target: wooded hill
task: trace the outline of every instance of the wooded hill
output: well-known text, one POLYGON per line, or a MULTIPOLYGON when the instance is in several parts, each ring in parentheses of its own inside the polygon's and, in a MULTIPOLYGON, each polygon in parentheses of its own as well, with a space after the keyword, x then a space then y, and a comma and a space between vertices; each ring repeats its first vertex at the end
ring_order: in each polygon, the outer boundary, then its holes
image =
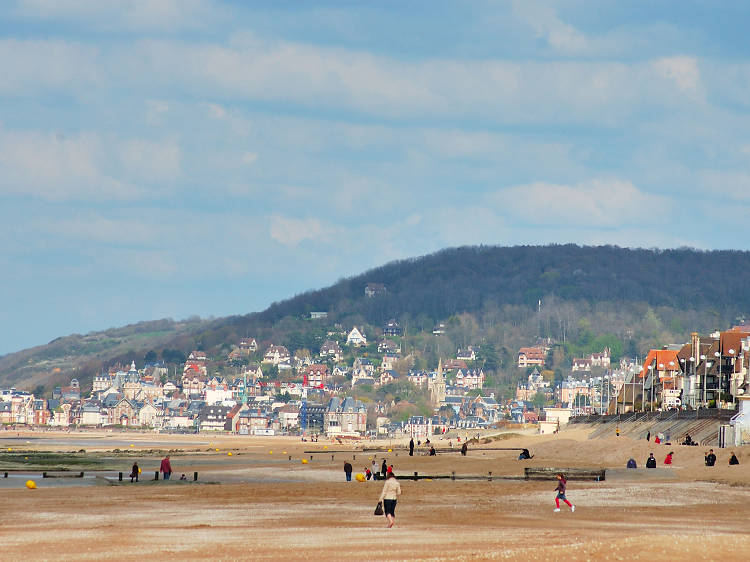
POLYGON ((307 292, 273 305, 261 312, 206 321, 175 322, 168 320, 138 324, 117 330, 63 338, 49 344, 0 358, 0 385, 31 389, 66 383, 74 373, 85 386, 96 371, 117 361, 141 363, 147 352, 174 361, 194 349, 201 349, 217 360, 216 368, 220 370, 228 352, 243 337, 255 337, 262 348, 269 343, 286 345, 292 353, 304 347, 314 354, 330 330, 363 326, 370 340, 377 336, 385 323, 394 317, 406 331, 405 352, 413 354, 418 366, 432 367, 438 356, 451 356, 460 345, 481 345, 486 368, 512 376, 517 347, 532 344, 539 338, 551 338, 561 345, 551 367, 563 369, 574 355, 611 347, 614 354, 644 354, 649 347, 687 340, 691 331, 705 332, 734 324, 750 310, 750 253, 738 251, 652 250, 600 246, 551 245, 506 247, 466 247, 447 249, 427 256, 394 262, 319 290, 307 292), (367 283, 383 284, 385 292, 372 297, 364 296, 367 283), (436 323, 446 322, 446 334, 436 337, 431 334, 436 323), (311 320, 309 312, 327 311, 327 319, 311 320))

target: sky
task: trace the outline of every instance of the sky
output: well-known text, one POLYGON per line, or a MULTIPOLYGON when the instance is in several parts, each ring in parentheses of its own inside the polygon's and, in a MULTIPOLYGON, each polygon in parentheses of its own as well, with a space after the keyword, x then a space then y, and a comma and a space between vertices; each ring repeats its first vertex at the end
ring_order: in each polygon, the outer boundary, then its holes
POLYGON ((287 1, 251 2, 211 0, 5 0, 0 19, 0 355, 47 342, 59 336, 94 331, 150 319, 222 316, 264 310, 269 304, 390 262, 455 246, 569 243, 653 248, 750 249, 750 57, 746 30, 750 4, 741 2, 577 0, 561 1, 287 1))

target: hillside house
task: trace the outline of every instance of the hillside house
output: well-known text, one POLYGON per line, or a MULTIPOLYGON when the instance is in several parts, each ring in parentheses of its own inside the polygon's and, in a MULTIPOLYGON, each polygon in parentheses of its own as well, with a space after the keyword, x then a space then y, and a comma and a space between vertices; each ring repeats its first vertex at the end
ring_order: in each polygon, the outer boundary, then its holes
POLYGON ((518 360, 517 364, 519 368, 526 368, 530 366, 544 366, 546 359, 546 350, 542 347, 523 347, 519 349, 518 356, 518 360))
POLYGON ((306 367, 303 371, 303 385, 307 387, 321 388, 325 388, 329 378, 329 373, 328 366, 324 364, 313 364, 306 367))
POLYGON ((319 354, 321 358, 331 358, 335 362, 340 362, 343 358, 343 351, 337 342, 333 340, 326 340, 321 347, 319 354))
POLYGON ((364 289, 364 293, 367 298, 373 298, 377 296, 381 296, 386 294, 387 290, 384 284, 380 283, 368 283, 364 289))
POLYGON ((403 330, 399 324, 395 319, 391 319, 383 328, 383 335, 392 337, 397 336, 403 336, 403 330))
POLYGON ((267 348, 262 361, 263 363, 275 365, 280 368, 282 364, 288 365, 291 369, 291 357, 290 353, 286 347, 278 345, 271 345, 267 348))
POLYGON ((476 361, 476 354, 474 349, 470 346, 464 349, 458 349, 456 356, 456 359, 466 361, 476 361))
POLYGON ((355 326, 349 333, 347 336, 347 345, 355 347, 367 346, 367 340, 365 335, 355 326))

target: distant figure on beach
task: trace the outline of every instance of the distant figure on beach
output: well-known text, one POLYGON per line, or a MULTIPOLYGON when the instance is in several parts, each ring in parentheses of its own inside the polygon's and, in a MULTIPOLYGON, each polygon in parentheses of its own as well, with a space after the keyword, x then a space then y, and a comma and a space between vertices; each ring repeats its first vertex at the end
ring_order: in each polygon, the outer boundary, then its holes
POLYGON ((388 468, 388 466, 385 458, 384 457, 381 467, 381 474, 383 479, 385 479, 387 474, 388 468))
POLYGON ((371 464, 371 471, 373 476, 373 480, 377 480, 378 478, 379 472, 377 468, 377 465, 375 460, 373 460, 371 464))
POLYGON ((560 512, 559 502, 561 500, 571 508, 571 512, 575 512, 575 506, 568 501, 566 497, 566 489, 567 481, 563 473, 557 474, 558 484, 555 490, 557 493, 555 500, 556 508, 552 511, 556 512, 560 512))
POLYGON ((367 467, 364 467, 365 471, 366 480, 370 481, 372 474, 371 470, 367 467))
POLYGON ((464 442, 461 448, 461 454, 462 456, 466 456, 468 447, 466 442, 464 442))
POLYGON ((651 437, 650 431, 648 431, 646 436, 646 440, 649 441, 650 441, 650 435, 651 437))
POLYGON ((666 465, 671 465, 672 463, 673 451, 670 451, 665 458, 664 463, 666 465))
POLYGON ((533 458, 528 449, 524 448, 520 454, 519 455, 518 460, 527 460, 533 458))
POLYGON ((389 465, 387 468, 386 474, 386 478, 389 474, 393 474, 393 465, 389 465))
POLYGON ((131 481, 131 483, 136 482, 138 482, 139 474, 139 468, 136 460, 133 465, 132 468, 130 475, 131 481))
POLYGON ((694 443, 690 435, 688 434, 686 434, 683 444, 689 446, 693 445, 694 443))
POLYGON ((729 465, 739 465, 739 461, 734 452, 732 450, 731 455, 729 461, 729 465))
POLYGON ((709 466, 714 466, 716 462, 716 455, 714 454, 713 449, 709 449, 709 453, 706 457, 706 465, 709 466))
POLYGON ((413 438, 411 438, 409 444, 409 456, 413 456, 414 450, 414 442, 413 438))
POLYGON ((655 437, 655 444, 660 444, 661 442, 659 435, 657 434, 655 437))
POLYGON ((351 477, 353 469, 351 464, 347 461, 344 463, 344 467, 345 477, 347 482, 351 482, 351 477))
POLYGON ((395 523, 395 509, 398 497, 401 493, 401 488, 399 483, 392 472, 389 473, 378 500, 383 502, 384 512, 388 522, 386 527, 392 528, 395 523))
POLYGON ((425 442, 425 445, 428 446, 431 444, 430 440, 428 437, 425 442))
POLYGON ((429 456, 436 456, 436 451, 434 447, 430 447, 429 454, 429 456))
POLYGON ((618 425, 616 428, 616 436, 619 437, 620 435, 620 429, 618 425))
POLYGON ((631 458, 627 461, 626 468, 631 469, 637 469, 637 464, 634 458, 631 458))
POLYGON ((656 468, 656 460, 652 452, 650 455, 646 462, 646 468, 656 468))
POLYGON ((180 478, 181 481, 186 480, 187 480, 186 474, 183 473, 180 478))
POLYGON ((163 474, 163 480, 169 480, 172 472, 171 464, 169 455, 166 455, 164 459, 161 461, 160 470, 163 474))

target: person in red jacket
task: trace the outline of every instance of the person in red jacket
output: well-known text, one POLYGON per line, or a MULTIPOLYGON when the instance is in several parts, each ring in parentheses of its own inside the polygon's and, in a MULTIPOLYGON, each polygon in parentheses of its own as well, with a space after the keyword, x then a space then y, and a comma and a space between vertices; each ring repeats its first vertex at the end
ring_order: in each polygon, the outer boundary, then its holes
POLYGON ((561 499, 571 508, 571 512, 575 512, 575 506, 568 501, 566 497, 566 489, 567 481, 563 473, 557 474, 558 484, 555 490, 558 492, 555 501, 556 506, 554 512, 560 512, 559 503, 561 499))
POLYGON ((670 451, 665 458, 664 463, 666 465, 671 465, 672 463, 673 452, 671 451, 670 451))
POLYGON ((161 461, 160 470, 163 474, 163 480, 169 480, 172 472, 171 464, 169 455, 166 455, 164 459, 161 461))

